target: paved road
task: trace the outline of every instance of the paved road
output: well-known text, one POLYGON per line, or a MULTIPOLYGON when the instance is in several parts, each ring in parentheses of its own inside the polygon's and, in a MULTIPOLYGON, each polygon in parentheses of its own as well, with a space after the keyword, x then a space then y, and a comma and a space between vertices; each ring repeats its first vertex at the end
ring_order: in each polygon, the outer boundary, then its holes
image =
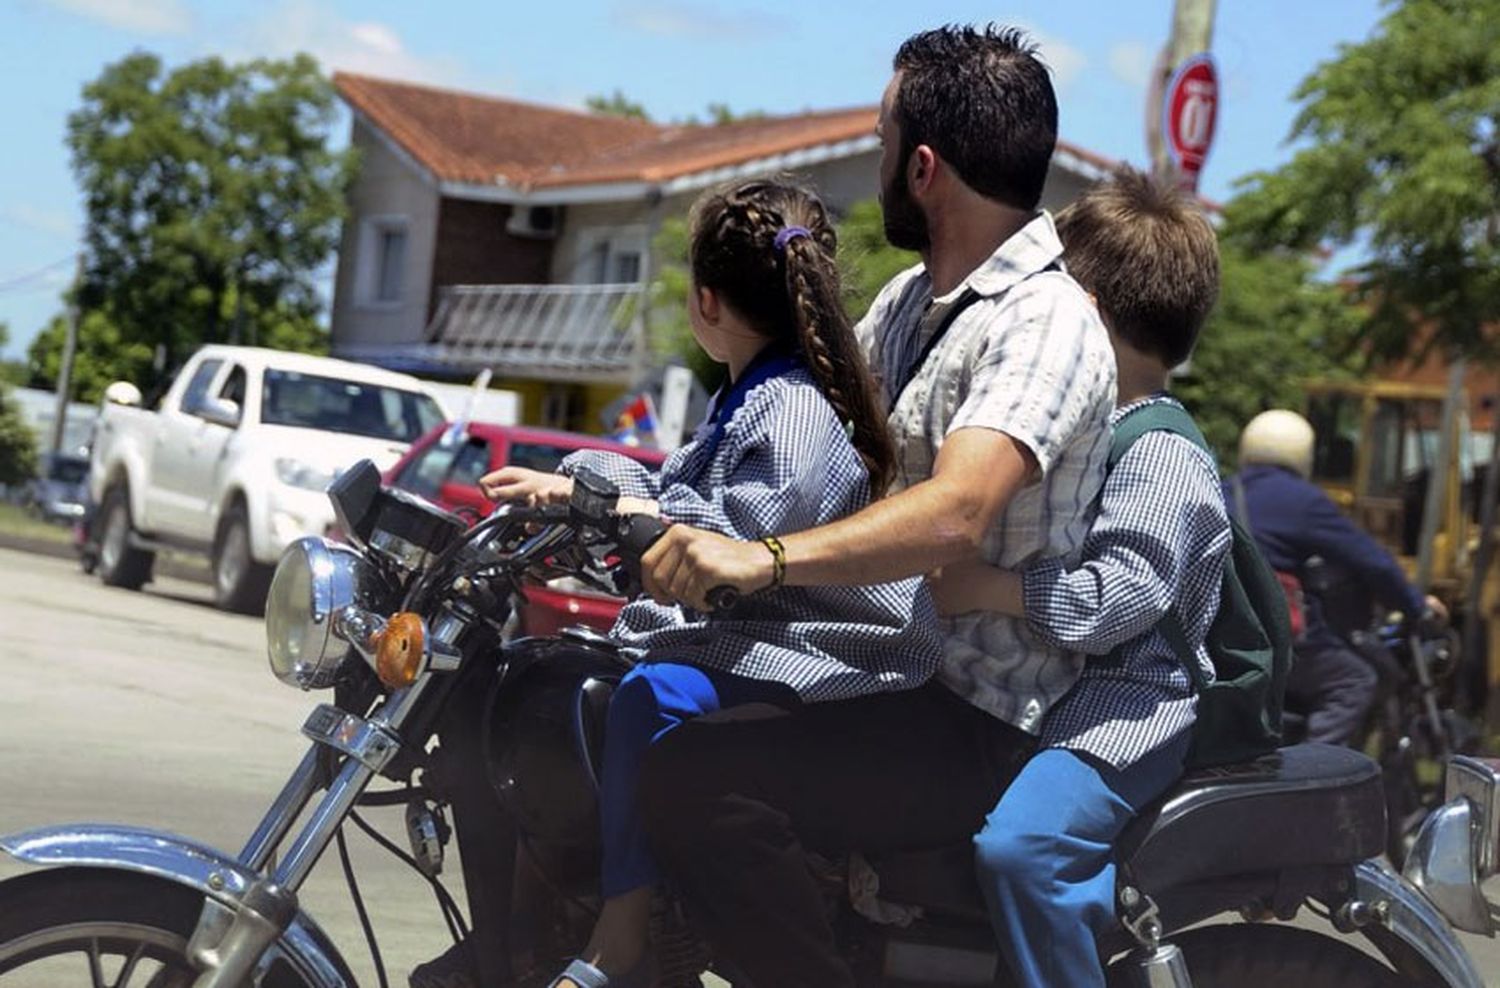
MULTIPOLYGON (((213 610, 206 585, 167 579, 152 584, 142 594, 105 588, 66 561, 0 549, 0 712, 0 793, 0 833, 68 821, 111 821, 164 828, 236 853, 307 747, 297 730, 317 697, 281 685, 267 670, 261 621, 213 610)), ((438 952, 450 942, 426 884, 351 828, 351 850, 394 985, 404 985, 408 967, 438 952)), ((304 905, 338 944, 363 985, 378 983, 332 847, 301 894, 304 905)), ((399 810, 371 810, 368 817, 405 847, 399 810)))
MULTIPOLYGON (((306 747, 297 729, 316 698, 279 685, 267 671, 260 620, 223 614, 209 606, 206 586, 164 578, 140 594, 104 588, 64 560, 0 549, 0 712, 0 793, 0 833, 65 821, 116 821, 166 828, 236 852, 306 747)), ((350 837, 357 869, 395 985, 405 985, 404 971, 446 946, 446 933, 425 885, 356 832, 350 837)), ((365 986, 377 982, 332 849, 301 895, 305 905, 330 933, 365 986)), ((1492 985, 1500 988, 1500 943, 1466 935, 1465 941, 1492 985)), ((371 811, 383 830, 404 845, 398 811, 371 811)), ((458 895, 456 874, 449 887, 458 895)))

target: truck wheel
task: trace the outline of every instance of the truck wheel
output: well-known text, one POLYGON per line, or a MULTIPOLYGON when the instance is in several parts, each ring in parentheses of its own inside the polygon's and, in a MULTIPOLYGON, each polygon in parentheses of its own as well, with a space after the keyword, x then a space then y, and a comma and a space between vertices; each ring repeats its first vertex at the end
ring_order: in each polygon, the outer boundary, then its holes
POLYGON ((250 531, 246 508, 242 501, 236 501, 221 519, 215 538, 212 562, 215 602, 220 609, 258 616, 263 610, 273 572, 272 568, 255 562, 251 548, 250 531))
POLYGON ((155 553, 131 546, 133 528, 126 487, 113 487, 106 493, 100 511, 97 529, 100 533, 97 569, 103 583, 108 586, 137 590, 151 579, 155 553))

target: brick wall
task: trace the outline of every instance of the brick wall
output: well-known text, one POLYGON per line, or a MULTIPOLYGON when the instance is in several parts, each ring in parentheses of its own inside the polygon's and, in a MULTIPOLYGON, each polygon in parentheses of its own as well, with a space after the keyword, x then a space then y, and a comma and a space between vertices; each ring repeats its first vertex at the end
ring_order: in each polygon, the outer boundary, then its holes
POLYGON ((554 241, 517 237, 507 233, 505 227, 512 210, 511 205, 446 198, 441 199, 428 312, 430 318, 436 303, 438 289, 447 285, 470 284, 539 284, 548 282, 554 241))

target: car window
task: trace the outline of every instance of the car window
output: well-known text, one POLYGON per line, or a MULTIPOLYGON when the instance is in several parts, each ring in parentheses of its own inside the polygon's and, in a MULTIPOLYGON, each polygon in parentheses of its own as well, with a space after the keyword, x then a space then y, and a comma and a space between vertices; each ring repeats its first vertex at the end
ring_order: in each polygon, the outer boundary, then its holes
POLYGON ((271 369, 265 372, 261 414, 262 423, 316 429, 410 443, 442 421, 441 410, 429 396, 396 388, 296 372, 271 369))
POLYGON ((439 440, 419 453, 409 461, 395 480, 395 486, 428 499, 436 499, 439 490, 455 458, 456 450, 450 446, 444 446, 439 440))
POLYGON ((470 487, 478 487, 480 478, 490 471, 491 451, 489 443, 483 440, 470 438, 459 450, 447 482, 470 487))
POLYGON ((243 367, 237 365, 232 367, 219 391, 218 397, 223 400, 233 402, 243 410, 245 399, 247 383, 247 374, 243 367))
POLYGON ((179 410, 185 414, 195 414, 201 409, 210 387, 223 362, 218 359, 209 359, 203 361, 195 371, 184 392, 179 404, 179 410))
POLYGON ((86 480, 89 465, 87 460, 75 457, 59 456, 51 459, 48 465, 47 475, 48 479, 68 484, 78 484, 86 480))

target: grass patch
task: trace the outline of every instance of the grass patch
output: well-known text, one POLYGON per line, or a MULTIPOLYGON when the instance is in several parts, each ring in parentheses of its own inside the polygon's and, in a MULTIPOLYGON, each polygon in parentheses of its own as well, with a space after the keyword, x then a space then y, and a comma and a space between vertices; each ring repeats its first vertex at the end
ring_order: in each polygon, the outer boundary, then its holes
POLYGON ((7 503, 0 503, 0 533, 34 539, 41 539, 66 544, 71 542, 71 527, 66 525, 46 523, 34 517, 20 506, 7 503))

